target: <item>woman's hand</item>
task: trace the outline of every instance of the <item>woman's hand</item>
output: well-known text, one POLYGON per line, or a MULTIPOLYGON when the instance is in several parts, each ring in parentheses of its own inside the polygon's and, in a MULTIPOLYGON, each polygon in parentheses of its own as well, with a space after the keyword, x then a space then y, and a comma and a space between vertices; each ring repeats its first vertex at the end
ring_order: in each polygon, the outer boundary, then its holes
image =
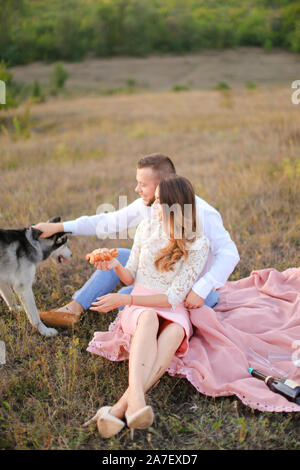
POLYGON ((112 294, 108 294, 101 297, 97 298, 98 301, 92 303, 93 307, 90 307, 90 310, 101 312, 105 312, 106 313, 114 309, 120 307, 118 306, 129 304, 129 302, 130 296, 125 294, 113 293, 112 294))
POLYGON ((121 263, 115 258, 111 259, 113 260, 107 261, 99 261, 94 263, 94 265, 97 269, 102 270, 110 270, 116 268, 121 263))

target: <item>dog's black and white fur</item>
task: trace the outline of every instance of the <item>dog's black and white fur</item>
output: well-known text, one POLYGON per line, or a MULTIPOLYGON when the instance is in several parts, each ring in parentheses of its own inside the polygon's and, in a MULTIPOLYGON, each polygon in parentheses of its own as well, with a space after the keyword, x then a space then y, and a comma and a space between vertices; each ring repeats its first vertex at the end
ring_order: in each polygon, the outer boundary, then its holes
MULTIPOLYGON (((57 262, 68 259, 73 255, 67 245, 67 237, 64 232, 56 234, 48 238, 38 239, 42 232, 32 227, 15 230, 0 229, 0 294, 11 311, 23 309, 17 305, 14 293, 18 296, 32 326, 38 330, 43 336, 54 336, 58 332, 53 328, 48 328, 41 321, 36 305, 32 289, 32 285, 34 281, 37 266, 44 260, 50 257, 57 262)), ((60 216, 48 221, 51 222, 60 222, 60 216)))

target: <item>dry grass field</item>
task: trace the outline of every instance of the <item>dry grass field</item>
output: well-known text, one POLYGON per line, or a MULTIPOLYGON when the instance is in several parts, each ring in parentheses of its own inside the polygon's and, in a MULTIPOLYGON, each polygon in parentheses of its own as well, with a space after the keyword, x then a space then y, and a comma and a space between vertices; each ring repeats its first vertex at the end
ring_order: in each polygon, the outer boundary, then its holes
MULTIPOLYGON (((117 206, 118 195, 127 195, 129 203, 134 199, 135 167, 137 160, 148 153, 161 152, 168 154, 175 163, 178 173, 190 178, 198 194, 220 211, 225 225, 239 249, 241 260, 230 279, 234 280, 249 275, 252 270, 273 267, 281 271, 289 267, 299 266, 300 194, 300 106, 292 105, 290 84, 286 87, 233 88, 229 90, 205 90, 141 92, 108 96, 95 93, 85 97, 59 96, 48 101, 5 112, 0 139, 0 228, 20 228, 60 214, 64 221, 95 213, 100 203, 107 202, 117 206), (20 125, 17 130, 12 124, 12 118, 17 115, 20 125)), ((96 427, 82 428, 81 424, 100 406, 113 403, 126 388, 127 362, 114 363, 87 353, 86 348, 95 330, 106 329, 117 313, 99 314, 89 311, 73 331, 61 330, 56 338, 45 339, 33 331, 23 312, 11 316, 1 299, 0 304, 0 324, 1 338, 6 344, 6 364, 0 367, 0 449, 300 449, 299 430, 300 417, 296 414, 258 412, 246 407, 234 397, 214 398, 201 395, 185 380, 166 375, 147 395, 156 412, 156 421, 149 430, 136 432, 132 441, 128 429, 111 439, 103 440, 97 434, 96 427)), ((131 240, 112 240, 100 241, 95 237, 73 237, 69 242, 74 255, 70 263, 57 268, 49 260, 39 267, 34 290, 38 307, 44 309, 64 305, 92 273, 93 269, 84 259, 85 253, 99 246, 131 246, 131 240)))
MULTIPOLYGON (((261 86, 285 86, 290 87, 291 82, 300 77, 300 64, 298 54, 291 53, 277 49, 267 52, 257 47, 240 47, 235 49, 219 50, 204 50, 199 54, 188 54, 180 56, 168 55, 144 57, 123 57, 101 58, 87 57, 83 62, 71 63, 64 62, 64 66, 69 74, 67 86, 69 92, 106 92, 112 89, 127 87, 128 83, 133 83, 138 90, 155 91, 167 91, 177 86, 183 86, 193 90, 202 89, 210 89, 220 82, 226 82, 232 88, 244 88, 249 81, 261 86)), ((48 87, 53 65, 39 62, 35 62, 26 66, 16 66, 11 69, 16 80, 31 85, 35 79, 44 87, 48 87)))

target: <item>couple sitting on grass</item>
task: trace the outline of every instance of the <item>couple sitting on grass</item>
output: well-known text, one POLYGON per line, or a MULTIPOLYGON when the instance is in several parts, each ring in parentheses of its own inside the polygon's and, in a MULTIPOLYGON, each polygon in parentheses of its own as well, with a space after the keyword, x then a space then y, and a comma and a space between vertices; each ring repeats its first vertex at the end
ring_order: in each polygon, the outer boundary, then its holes
MULTIPOLYGON (((124 338, 118 337, 117 344, 97 339, 97 332, 87 350, 118 359, 114 351, 120 349, 120 355, 131 337, 129 361, 129 388, 110 412, 107 407, 98 411, 98 427, 101 434, 109 435, 121 426, 121 421, 116 422, 110 417, 123 418, 125 411, 128 426, 150 426, 153 417, 150 407, 145 407, 145 393, 165 372, 174 354, 185 354, 192 331, 188 310, 201 307, 205 303, 212 307, 217 303, 218 295, 216 289, 224 284, 239 260, 238 252, 223 224, 218 212, 194 193, 192 186, 187 179, 177 176, 174 165, 169 157, 157 153, 143 158, 138 162, 136 175, 137 183, 136 192, 141 196, 125 208, 115 212, 83 217, 64 223, 41 223, 35 226, 43 232, 42 238, 60 231, 70 232, 74 235, 99 235, 99 227, 117 227, 121 230, 138 225, 132 249, 118 249, 118 258, 110 262, 98 263, 96 271, 81 289, 75 293, 70 303, 55 311, 53 326, 62 326, 78 320, 81 314, 88 309, 104 313, 125 305, 120 319, 124 332, 124 338), (164 210, 176 204, 182 210, 175 217, 164 215, 164 210), (121 279, 126 286, 117 293, 112 293, 121 279), (184 224, 185 208, 192 220, 184 224), (185 233, 184 225, 189 224, 190 233, 185 233), (179 233, 181 238, 175 239, 173 234, 179 233), (127 228, 119 225, 127 222, 127 228)), ((39 313, 46 324, 49 316, 53 320, 53 311, 39 313)))
MULTIPOLYGON (((79 320, 82 313, 88 309, 99 312, 107 312, 119 308, 118 316, 106 332, 96 332, 87 349, 91 353, 116 361, 129 359, 129 373, 128 388, 114 405, 101 407, 93 418, 85 424, 96 420, 99 434, 106 439, 118 433, 125 425, 125 418, 129 429, 145 429, 152 425, 154 414, 151 406, 147 406, 145 394, 167 371, 187 378, 200 392, 215 396, 235 394, 251 406, 262 386, 250 383, 251 394, 245 398, 245 387, 234 384, 242 379, 249 380, 245 375, 249 365, 245 355, 238 360, 244 345, 249 347, 249 333, 241 330, 239 320, 227 325, 218 314, 218 306, 220 312, 232 307, 224 289, 226 304, 218 297, 239 260, 238 250, 223 225, 220 213, 195 194, 191 183, 185 178, 177 175, 173 164, 169 157, 158 153, 142 158, 138 163, 136 176, 137 182, 136 191, 141 197, 119 211, 83 217, 62 224, 42 223, 34 226, 43 232, 42 238, 61 231, 70 232, 74 235, 92 235, 106 233, 113 227, 119 231, 138 225, 132 249, 119 249, 117 258, 110 261, 97 262, 96 271, 81 289, 75 293, 71 302, 59 309, 40 313, 42 320, 50 326, 66 326, 79 320), (227 359, 232 381, 225 377, 223 360, 227 359), (126 285, 117 293, 111 293, 117 286, 120 280, 126 285), (226 355, 220 358, 220 350, 226 355), (238 365, 235 372, 235 359, 238 365)), ((240 304, 253 291, 251 282, 238 290, 240 304)), ((266 395, 264 406, 274 406, 273 397, 266 395)), ((276 411, 284 410, 285 398, 280 398, 276 411)), ((272 302, 275 296, 273 291, 267 299, 272 302)), ((297 331, 290 335, 290 340, 296 339, 297 331)), ((234 288, 230 294, 236 303, 234 288)), ((252 328, 253 324, 246 321, 247 327, 252 328)), ((271 341, 266 337, 264 347, 271 341)), ((255 295, 260 295, 258 286, 255 295)))

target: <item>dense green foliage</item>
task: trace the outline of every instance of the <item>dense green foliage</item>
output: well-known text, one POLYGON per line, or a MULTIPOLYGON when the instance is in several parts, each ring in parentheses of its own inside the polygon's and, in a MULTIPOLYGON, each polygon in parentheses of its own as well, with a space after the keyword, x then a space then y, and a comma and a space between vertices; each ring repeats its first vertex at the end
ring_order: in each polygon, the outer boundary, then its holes
POLYGON ((247 45, 260 46, 268 50, 274 47, 282 47, 295 52, 300 52, 300 2, 296 0, 229 0, 225 2, 218 0, 63 0, 50 0, 0 0, 0 57, 10 65, 29 63, 35 60, 51 61, 58 60, 78 61, 88 52, 102 57, 116 55, 146 55, 152 53, 186 53, 198 51, 204 48, 223 48, 247 45))

